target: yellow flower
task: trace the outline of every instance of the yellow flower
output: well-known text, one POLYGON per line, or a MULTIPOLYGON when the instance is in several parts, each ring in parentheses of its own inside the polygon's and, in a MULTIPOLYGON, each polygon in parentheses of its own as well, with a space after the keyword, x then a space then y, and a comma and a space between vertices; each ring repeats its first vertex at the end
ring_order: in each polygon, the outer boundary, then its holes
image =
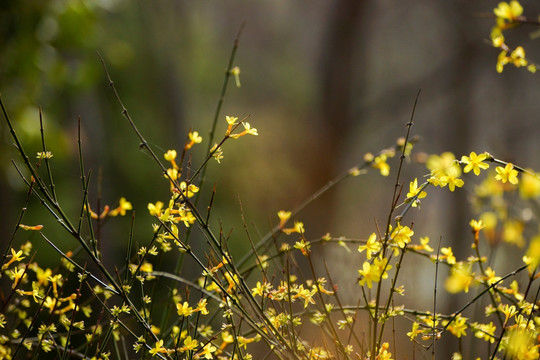
MULTIPOLYGON (((453 335, 459 338, 462 336, 467 336, 466 332, 467 326, 466 322, 467 318, 458 315, 454 320, 447 328, 453 335)), ((446 326, 447 320, 445 324, 445 322, 442 323, 446 326)))
POLYGON ((514 168, 513 164, 509 163, 508 162, 504 168, 500 166, 496 168, 496 170, 497 174, 495 178, 505 183, 508 181, 512 184, 514 184, 514 185, 518 183, 518 177, 517 179, 518 172, 514 168))
POLYGON ((196 193, 200 190, 199 189, 196 185, 191 184, 189 185, 188 186, 186 182, 182 181, 179 185, 180 185, 180 189, 184 195, 188 197, 189 198, 193 197, 195 193, 196 193))
POLYGON ((451 268, 450 275, 446 280, 445 284, 445 288, 448 292, 453 293, 457 293, 463 291, 467 293, 474 279, 474 274, 471 273, 471 266, 461 263, 459 263, 451 268))
POLYGON ((168 150, 164 155, 165 160, 170 161, 168 162, 173 162, 177 156, 177 154, 176 150, 168 150))
POLYGON ((510 55, 510 56, 512 63, 517 67, 527 66, 528 62, 525 58, 525 52, 523 48, 524 47, 518 46, 515 50, 514 49, 510 55))
POLYGON ((509 220, 504 223, 503 226, 502 238, 505 242, 514 244, 520 247, 524 247, 525 241, 523 235, 524 225, 521 221, 515 220, 509 220))
POLYGON ((373 162, 371 163, 371 167, 378 169, 379 169, 381 175, 386 176, 388 176, 390 172, 390 167, 387 163, 387 156, 386 154, 382 154, 374 158, 373 162))
POLYGON ((228 125, 233 125, 231 126, 235 125, 238 120, 238 117, 236 117, 226 116, 226 123, 227 121, 228 125))
POLYGON ((220 164, 220 162, 223 158, 223 151, 221 147, 218 147, 218 144, 214 144, 210 151, 211 154, 219 164, 220 164))
POLYGON ((498 73, 502 73, 504 66, 510 62, 511 58, 507 56, 507 52, 503 50, 503 51, 500 52, 497 59, 496 69, 498 73))
POLYGON ((361 245, 358 247, 358 251, 361 252, 365 250, 366 250, 367 259, 371 259, 372 256, 380 251, 382 247, 381 243, 377 240, 377 237, 375 233, 372 233, 368 239, 365 245, 361 245))
POLYGON ((240 68, 237 66, 230 70, 230 74, 234 76, 235 80, 235 83, 237 87, 241 87, 240 79, 239 74, 240 76, 240 68))
POLYGON ((359 284, 362 286, 367 283, 368 288, 372 288, 372 282, 378 282, 382 279, 386 279, 388 277, 387 270, 389 270, 393 267, 391 265, 387 265, 388 259, 386 258, 381 259, 376 257, 372 265, 369 261, 364 261, 362 269, 358 271, 361 278, 359 284))
POLYGON ((439 155, 430 155, 425 166, 431 171, 431 175, 440 178, 443 176, 450 176, 459 177, 461 174, 461 169, 456 159, 454 154, 450 152, 446 152, 439 155))
POLYGON ((184 341, 184 348, 183 346, 182 350, 186 351, 195 349, 198 345, 198 341, 196 339, 192 339, 191 336, 188 336, 184 341))
POLYGON ((497 17, 499 19, 510 22, 514 22, 523 12, 523 8, 518 1, 513 0, 509 3, 505 2, 500 2, 497 8, 494 9, 494 13, 497 17))
POLYGON ((439 256, 439 259, 446 259, 447 263, 451 265, 455 264, 456 263, 456 259, 453 253, 453 251, 451 247, 444 247, 443 249, 442 247, 440 253, 441 251, 442 256, 439 256))
POLYGON ((12 248, 11 247, 11 252, 12 256, 11 258, 7 263, 2 266, 2 270, 4 270, 8 268, 13 262, 20 261, 26 257, 23 256, 23 252, 24 251, 20 250, 17 252, 12 248))
POLYGON ((218 349, 210 343, 207 343, 202 350, 197 355, 206 359, 213 359, 213 357, 212 353, 213 353, 218 349))
POLYGON ((485 169, 489 168, 489 164, 482 162, 488 158, 488 154, 482 154, 478 155, 474 152, 471 152, 469 157, 462 155, 461 162, 466 164, 464 171, 466 173, 473 171, 475 175, 479 175, 481 170, 481 169, 485 169))
POLYGON ((286 234, 289 235, 292 233, 297 233, 302 234, 305 232, 303 223, 298 221, 295 221, 294 226, 293 228, 285 228, 281 230, 286 234))
POLYGON ((280 220, 279 228, 283 228, 284 226, 291 216, 292 213, 289 211, 280 210, 277 214, 280 220))
POLYGON ((244 126, 245 130, 244 132, 247 134, 249 134, 257 136, 258 134, 258 133, 257 129, 253 128, 251 128, 250 124, 247 122, 243 122, 242 125, 244 126))
POLYGON ((197 131, 194 131, 189 133, 189 139, 195 143, 201 143, 203 139, 202 138, 197 131))
POLYGON ((494 335, 496 330, 496 326, 491 322, 488 324, 477 324, 477 328, 478 328, 475 333, 475 337, 482 339, 491 343, 494 343, 495 339, 494 335))
POLYGON ((192 148, 194 144, 199 143, 201 143, 203 139, 202 138, 197 131, 193 131, 195 132, 189 132, 188 136, 190 141, 191 142, 187 143, 186 144, 184 147, 185 150, 188 150, 192 148))
POLYGON ((464 185, 464 181, 461 179, 457 178, 453 176, 446 176, 444 180, 447 184, 451 192, 452 190, 452 193, 455 189, 455 187, 459 187, 460 188, 464 185))
POLYGON ((425 191, 421 191, 421 188, 418 188, 417 182, 417 178, 416 177, 412 183, 411 181, 410 186, 409 184, 410 189, 407 195, 407 199, 404 201, 406 202, 410 201, 412 198, 416 196, 416 198, 413 203, 411 207, 417 207, 419 202, 419 199, 425 198, 427 194, 425 191))
POLYGON ((150 263, 146 262, 142 264, 140 268, 140 271, 144 272, 149 273, 153 271, 153 265, 150 263))
POLYGON ((49 159, 53 157, 53 154, 49 151, 45 151, 47 152, 38 152, 36 158, 41 160, 42 159, 49 159))
POLYGON ((184 302, 183 304, 178 303, 176 306, 178 315, 183 316, 189 316, 193 314, 194 312, 193 308, 189 306, 189 304, 188 302, 184 302))
POLYGON ((154 204, 150 203, 147 205, 150 215, 155 216, 161 216, 164 203, 160 201, 159 201, 154 204))
MULTIPOLYGON (((540 194, 540 178, 536 175, 531 175, 530 173, 524 172, 522 175, 521 180, 519 184, 519 193, 522 198, 527 199, 537 198, 540 194)), ((531 169, 528 171, 532 173, 531 169)))
POLYGON ((150 354, 153 356, 155 356, 159 353, 165 353, 166 351, 166 350, 163 346, 164 341, 162 340, 158 340, 160 341, 156 342, 155 347, 150 350, 150 354))
POLYGON ((408 227, 409 226, 404 226, 398 225, 392 233, 391 231, 392 237, 392 242, 396 244, 400 247, 403 248, 411 241, 411 237, 414 233, 415 232, 408 227))
POLYGON ((119 205, 116 209, 112 210, 109 212, 109 216, 116 216, 118 215, 125 216, 127 210, 132 210, 132 204, 123 197, 121 197, 119 201, 119 205))

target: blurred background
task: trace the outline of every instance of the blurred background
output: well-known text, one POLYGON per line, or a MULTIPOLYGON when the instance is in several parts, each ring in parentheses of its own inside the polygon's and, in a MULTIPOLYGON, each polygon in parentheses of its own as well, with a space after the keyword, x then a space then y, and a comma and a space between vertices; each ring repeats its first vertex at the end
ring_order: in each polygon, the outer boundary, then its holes
MULTIPOLYGON (((375 153, 394 144, 397 137, 404 136, 417 92, 421 89, 412 132, 422 138, 416 149, 430 153, 453 152, 458 156, 483 151, 527 167, 540 169, 538 76, 508 65, 501 75, 495 71, 498 50, 490 46, 489 36, 497 1, 403 1, 389 0, 231 1, 24 0, 0 2, 0 93, 28 153, 40 152, 39 107, 43 109, 44 124, 59 196, 69 214, 78 215, 82 198, 77 153, 77 120, 80 115, 86 169, 92 169, 91 201, 114 206, 122 195, 131 201, 137 214, 135 226, 136 242, 145 243, 151 234, 147 203, 168 199, 168 185, 151 159, 139 149, 139 143, 110 90, 97 51, 104 57, 118 91, 135 122, 157 153, 182 148, 190 128, 199 132, 205 140, 193 149, 193 168, 200 164, 234 38, 244 22, 235 64, 241 68, 241 87, 229 86, 217 133, 225 132, 225 115, 247 117, 260 134, 226 144, 222 164, 210 163, 207 182, 218 186, 214 212, 216 223, 221 219, 226 230, 233 229, 231 248, 240 254, 249 246, 242 229, 240 203, 252 234, 264 234, 277 222, 276 211, 293 209, 333 177, 360 162, 366 152, 375 153)), ((316 238, 328 232, 335 236, 366 238, 387 218, 395 177, 382 178, 374 169, 369 175, 353 178, 318 199, 299 217, 306 225, 308 238, 316 238)), ((470 187, 452 193, 433 188, 420 208, 407 215, 417 234, 443 240, 443 246, 453 245, 458 259, 468 256, 470 238, 468 224, 471 214, 466 205, 470 187)), ((4 120, 0 122, 0 238, 9 239, 24 201, 26 190, 10 160, 20 161, 4 120)), ((357 299, 355 283, 361 260, 340 250, 320 253, 343 278, 333 280, 357 299)), ((105 225, 101 233, 104 256, 112 262, 116 252, 123 251, 131 220, 124 218, 105 225)), ((428 261, 413 268, 403 282, 420 290, 411 299, 431 304, 432 282, 420 281, 423 270, 431 280, 433 267, 428 261)), ((72 239, 66 240, 34 198, 24 221, 29 224, 51 221, 46 233, 67 249, 72 239)), ((523 27, 508 33, 508 42, 523 45, 530 59, 540 59, 530 35, 536 29, 523 27)), ((410 164, 405 168, 405 183, 428 172, 422 165, 410 164)), ((526 14, 534 18, 540 9, 538 2, 522 1, 526 14)), ((35 234, 37 248, 41 239, 35 234)))

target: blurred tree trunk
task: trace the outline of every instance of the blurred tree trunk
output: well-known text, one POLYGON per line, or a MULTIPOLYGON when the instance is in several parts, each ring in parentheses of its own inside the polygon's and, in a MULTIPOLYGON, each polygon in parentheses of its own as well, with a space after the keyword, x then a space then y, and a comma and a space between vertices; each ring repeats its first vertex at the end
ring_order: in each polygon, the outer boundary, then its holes
MULTIPOLYGON (((342 141, 350 131, 353 122, 352 101, 353 74, 355 70, 363 68, 355 54, 359 54, 358 47, 362 45, 360 26, 365 2, 357 0, 335 1, 330 13, 325 38, 321 47, 319 70, 320 96, 320 113, 315 124, 314 134, 311 145, 310 157, 314 160, 307 171, 310 189, 314 190, 320 187, 327 181, 336 176, 339 170, 338 166, 343 157, 342 141)), ((324 195, 309 211, 308 218, 314 219, 314 223, 310 225, 314 235, 321 235, 328 231, 332 231, 331 225, 335 207, 335 192, 324 195)))

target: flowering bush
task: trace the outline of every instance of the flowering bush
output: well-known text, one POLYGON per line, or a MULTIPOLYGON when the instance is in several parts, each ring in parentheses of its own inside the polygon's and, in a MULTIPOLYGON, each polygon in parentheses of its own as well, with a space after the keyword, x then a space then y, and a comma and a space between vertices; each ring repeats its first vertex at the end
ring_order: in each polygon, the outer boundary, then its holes
MULTIPOLYGON (((393 359, 406 352, 405 345, 412 347, 412 358, 437 354, 436 346, 445 336, 459 339, 453 358, 460 359, 467 345, 473 357, 486 358, 539 359, 538 342, 540 331, 538 268, 540 261, 540 236, 534 214, 523 202, 539 203, 540 179, 536 172, 500 159, 486 152, 472 152, 457 157, 449 152, 418 157, 414 147, 418 139, 411 137, 412 115, 405 134, 396 144, 375 154, 367 153, 361 161, 328 183, 295 210, 278 210, 274 227, 265 235, 256 238, 245 230, 250 247, 240 259, 232 257, 228 247, 229 234, 211 224, 215 190, 205 187, 205 171, 212 162, 221 163, 232 140, 260 135, 246 118, 219 115, 219 106, 208 140, 197 131, 188 132, 184 148, 157 154, 143 136, 123 104, 105 67, 106 75, 124 116, 156 165, 156 177, 164 176, 169 196, 148 204, 145 210, 153 220, 150 238, 136 238, 129 234, 124 264, 105 266, 95 229, 107 219, 130 214, 134 206, 122 196, 116 205, 92 209, 88 201, 89 179, 80 156, 82 202, 79 214, 67 214, 57 196, 50 164, 54 159, 42 135, 43 150, 32 156, 26 152, 2 102, 3 114, 25 166, 19 172, 28 189, 28 199, 36 197, 73 242, 65 248, 47 237, 47 226, 23 223, 26 203, 2 259, 0 276, 7 284, 0 307, 0 359, 45 357, 88 359, 154 358, 167 359, 240 359, 263 358, 296 359, 393 359), (372 171, 374 176, 394 176, 395 181, 387 218, 372 229, 366 229, 360 238, 326 235, 314 239, 302 222, 300 211, 325 192, 348 179, 367 175, 372 171), (471 193, 475 217, 462 226, 470 228, 470 257, 457 259, 453 249, 432 241, 410 220, 433 195, 436 186, 453 192, 466 187, 471 193), (346 304, 330 272, 322 273, 313 250, 325 245, 348 251, 350 245, 357 247, 357 300, 346 304), (434 285, 432 309, 406 308, 407 291, 402 280, 402 268, 417 258, 430 260, 434 285), (57 268, 42 267, 31 243, 21 231, 38 232, 58 255, 59 263, 57 268), (498 246, 521 250, 521 265, 503 274, 491 260, 492 250, 498 246), (461 303, 452 313, 443 313, 437 309, 437 281, 442 267, 449 271, 443 286, 448 293, 460 294, 461 303), (404 180, 402 170, 414 158, 426 168, 420 176, 404 180), (192 151, 205 154, 198 168, 190 162, 192 151), (207 239, 203 247, 190 241, 196 231, 207 239), (406 324, 408 332, 396 332, 396 321, 406 324), (200 193, 209 194, 209 201, 201 205, 200 193), (173 259, 174 271, 163 265, 173 259), (482 180, 474 186, 474 176, 482 180)), ((496 10, 497 24, 492 33, 493 44, 503 50, 496 69, 500 72, 508 62, 534 70, 519 47, 509 54, 502 32, 523 22, 521 5, 514 1, 500 4, 496 10)), ((233 49, 222 92, 223 96, 231 76, 240 87, 240 68, 232 66, 236 48, 233 49)))

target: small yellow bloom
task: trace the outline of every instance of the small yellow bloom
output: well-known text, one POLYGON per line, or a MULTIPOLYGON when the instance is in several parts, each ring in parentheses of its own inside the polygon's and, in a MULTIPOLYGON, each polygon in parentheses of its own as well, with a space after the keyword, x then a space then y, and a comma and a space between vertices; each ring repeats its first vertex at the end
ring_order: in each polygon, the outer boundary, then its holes
POLYGON ((164 155, 165 160, 171 162, 175 160, 177 156, 177 154, 176 150, 168 150, 164 155))
POLYGON ((156 356, 159 353, 163 353, 167 352, 166 348, 163 347, 164 341, 162 340, 158 340, 160 341, 156 342, 155 347, 153 348, 149 351, 152 356, 156 356))
POLYGON ((280 220, 279 228, 283 228, 286 223, 289 219, 291 217, 292 213, 289 211, 280 210, 277 214, 280 220))
POLYGON ((381 154, 373 159, 373 162, 371 163, 371 167, 378 169, 379 169, 381 175, 386 176, 388 176, 390 172, 390 167, 388 163, 387 162, 387 155, 385 154, 381 154))
POLYGON ((192 339, 191 336, 188 336, 184 341, 184 346, 182 349, 182 350, 187 351, 195 349, 198 345, 198 341, 196 339, 192 339))
POLYGON ((115 216, 119 215, 124 216, 126 215, 126 211, 131 210, 132 210, 132 204, 123 197, 121 197, 119 201, 119 205, 116 209, 112 210, 109 212, 109 216, 115 216))
POLYGON ((194 312, 193 308, 189 306, 189 304, 188 302, 184 302, 183 304, 178 303, 176 306, 178 315, 187 317, 188 316, 192 315, 194 312))
POLYGON ((446 279, 445 286, 446 290, 451 293, 458 293, 462 291, 467 293, 474 279, 474 274, 472 274, 470 265, 461 263, 459 263, 451 268, 450 276, 446 279))
POLYGON ((240 79, 239 74, 240 76, 240 68, 237 66, 230 70, 231 75, 233 75, 235 79, 235 83, 238 88, 241 87, 240 79))
POLYGON ((501 19, 505 21, 512 22, 516 21, 519 16, 523 13, 523 8, 519 2, 514 0, 509 3, 505 2, 500 2, 497 8, 494 9, 494 13, 497 17, 497 18, 501 19))
POLYGON ((422 187, 418 188, 417 179, 416 177, 413 182, 409 183, 411 184, 409 185, 410 189, 407 195, 405 202, 411 201, 412 197, 416 197, 412 205, 412 207, 417 207, 420 199, 424 198, 428 195, 425 191, 421 191, 422 187))
POLYGON ((302 234, 305 232, 303 223, 298 221, 295 221, 294 226, 293 228, 285 228, 281 230, 286 234, 289 235, 293 233, 297 233, 302 234))
POLYGON ((367 259, 371 259, 372 255, 374 255, 378 253, 381 249, 382 245, 377 239, 376 233, 372 233, 368 239, 365 245, 361 245, 358 247, 358 251, 361 252, 365 250, 366 250, 366 253, 367 259))
POLYGON ((525 58, 525 52, 523 48, 524 47, 518 46, 510 55, 511 60, 513 64, 517 67, 527 66, 528 64, 527 60, 525 58))
POLYGON ((414 231, 412 230, 407 226, 398 225, 392 233, 391 231, 392 241, 392 242, 398 245, 399 247, 404 248, 407 244, 411 242, 411 236, 414 235, 414 231))
POLYGON ((192 148, 194 144, 201 143, 203 139, 202 138, 197 131, 193 131, 195 132, 189 132, 188 136, 190 141, 191 142, 186 143, 186 144, 184 147, 185 150, 188 150, 192 148))
POLYGON ((154 204, 150 203, 147 205, 150 215, 155 216, 161 216, 164 204, 163 202, 159 201, 154 204))
POLYGON ((514 185, 518 183, 518 177, 517 179, 518 172, 514 168, 513 164, 509 163, 508 162, 504 168, 500 166, 496 168, 496 170, 497 174, 495 178, 505 183, 508 181, 512 184, 514 184, 514 185))
POLYGON ((38 152, 36 158, 41 160, 42 159, 49 159, 53 157, 53 154, 49 151, 45 151, 47 152, 38 152))
POLYGON ((481 170, 481 169, 485 169, 489 168, 489 164, 482 162, 488 158, 488 154, 482 154, 478 155, 474 152, 471 152, 469 157, 462 155, 461 162, 466 164, 464 171, 466 173, 473 171, 475 175, 479 175, 481 170))
MULTIPOLYGON (((524 172, 521 177, 521 181, 519 183, 519 193, 522 198, 527 199, 532 199, 540 196, 540 179, 537 174, 531 175, 530 173, 524 172)), ((531 169, 528 171, 532 173, 531 169)))

